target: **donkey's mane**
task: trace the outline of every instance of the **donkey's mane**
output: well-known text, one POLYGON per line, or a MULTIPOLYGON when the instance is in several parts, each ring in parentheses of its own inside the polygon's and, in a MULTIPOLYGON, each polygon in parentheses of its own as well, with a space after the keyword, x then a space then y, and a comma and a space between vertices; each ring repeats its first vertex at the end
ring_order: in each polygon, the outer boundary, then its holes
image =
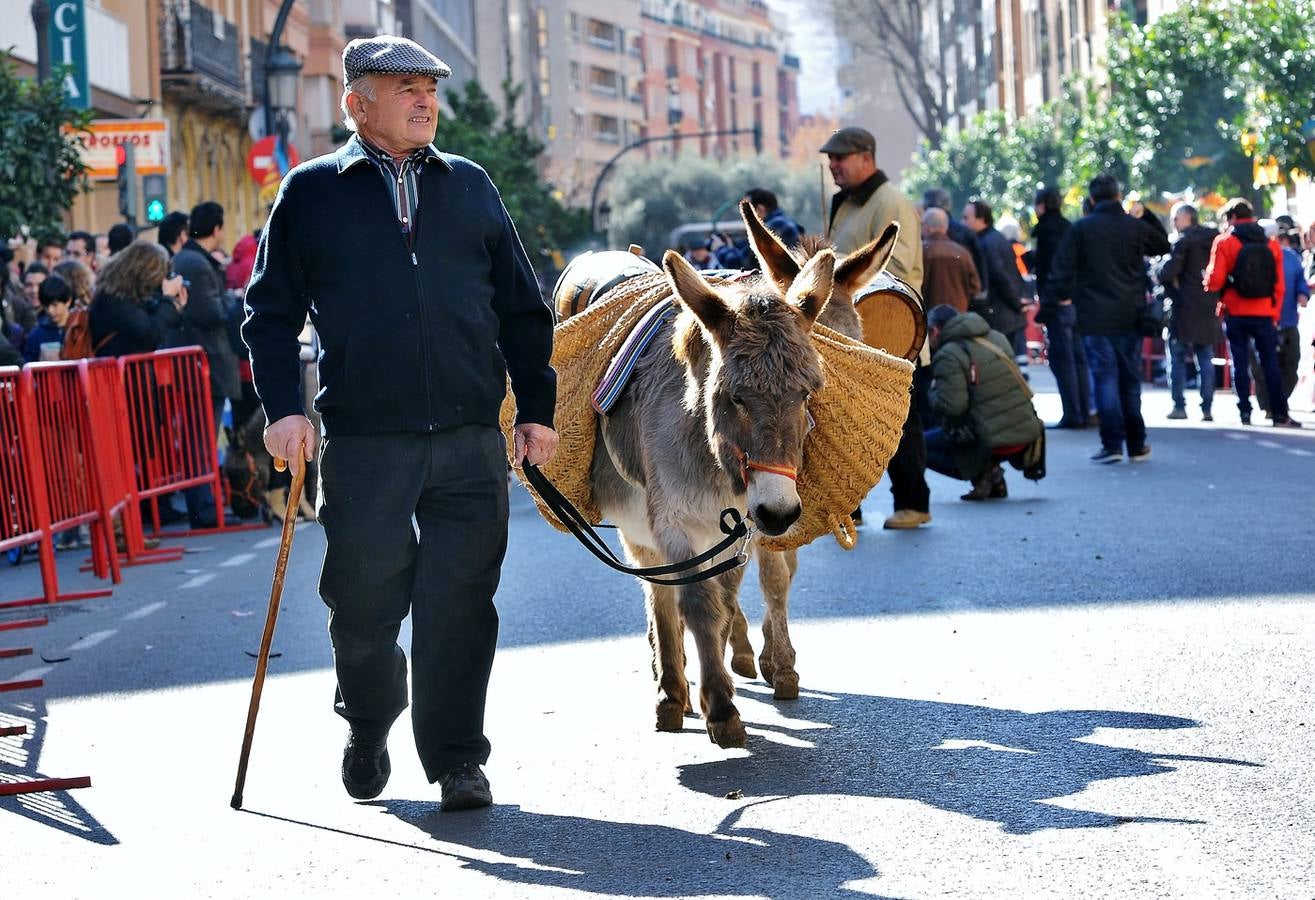
POLYGON ((824 249, 834 249, 833 245, 823 237, 819 235, 804 234, 800 239, 799 243, 792 251, 792 255, 801 263, 806 262, 824 249))

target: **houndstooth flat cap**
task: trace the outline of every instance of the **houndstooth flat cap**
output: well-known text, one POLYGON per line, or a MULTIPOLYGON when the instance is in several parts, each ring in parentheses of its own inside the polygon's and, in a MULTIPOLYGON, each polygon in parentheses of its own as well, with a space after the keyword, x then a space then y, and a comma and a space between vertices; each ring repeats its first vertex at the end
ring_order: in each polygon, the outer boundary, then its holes
POLYGON ((343 52, 344 83, 349 83, 363 75, 371 73, 424 75, 438 79, 450 77, 451 71, 449 66, 415 42, 402 37, 380 35, 370 38, 357 38, 348 43, 343 52))

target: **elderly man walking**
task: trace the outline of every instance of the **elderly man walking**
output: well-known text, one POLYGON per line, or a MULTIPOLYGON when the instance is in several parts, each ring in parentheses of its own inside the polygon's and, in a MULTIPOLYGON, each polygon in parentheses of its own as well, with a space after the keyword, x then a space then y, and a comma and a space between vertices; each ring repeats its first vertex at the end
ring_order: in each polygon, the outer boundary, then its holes
POLYGON ((499 623, 493 602, 506 545, 508 512, 505 447, 497 422, 508 372, 517 403, 515 457, 540 465, 554 454, 555 375, 550 365, 552 315, 497 190, 479 165, 433 147, 438 118, 437 81, 450 75, 447 65, 411 40, 382 36, 355 40, 345 47, 343 111, 355 134, 338 151, 303 164, 286 177, 261 237, 243 328, 257 389, 269 421, 264 440, 271 454, 296 461, 311 459, 317 441, 299 394, 298 336, 309 313, 322 342, 316 408, 322 415, 320 515, 327 543, 319 589, 328 608, 337 682, 335 709, 351 726, 341 769, 345 788, 357 800, 380 794, 391 772, 386 742, 391 723, 407 706, 407 659, 396 641, 402 619, 412 613, 412 723, 419 757, 429 781, 440 783, 443 810, 474 808, 493 802, 482 767, 491 749, 483 731, 486 692, 499 623))
MULTIPOLYGON (((871 133, 859 127, 846 127, 835 132, 819 150, 828 156, 830 172, 839 190, 832 198, 828 235, 839 254, 850 254, 878 237, 892 221, 899 221, 900 234, 886 270, 921 292, 923 279, 923 257, 919 217, 911 201, 891 183, 875 162, 876 141, 871 133)), ((913 529, 930 522, 930 492, 925 479, 926 458, 921 411, 927 408, 927 391, 930 381, 930 356, 924 346, 914 378, 913 397, 900 445, 888 468, 895 512, 883 523, 887 529, 913 529)), ((861 510, 855 510, 855 522, 862 522, 861 510)))

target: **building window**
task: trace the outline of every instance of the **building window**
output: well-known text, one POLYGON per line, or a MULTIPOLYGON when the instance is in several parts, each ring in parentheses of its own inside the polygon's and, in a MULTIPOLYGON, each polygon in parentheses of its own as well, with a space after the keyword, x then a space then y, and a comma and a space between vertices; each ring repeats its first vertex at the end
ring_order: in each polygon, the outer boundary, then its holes
POLYGON ((588 19, 587 24, 588 42, 603 50, 615 51, 619 50, 619 31, 614 25, 594 19, 588 19))
POLYGON ((599 67, 590 67, 589 86, 592 93, 611 98, 621 97, 621 79, 617 72, 599 67))
POLYGON ((580 91, 582 87, 581 78, 581 71, 579 63, 572 61, 569 66, 570 82, 572 91, 580 91))
MULTIPOLYGON (((572 12, 568 14, 568 24, 571 40, 577 43, 580 41, 581 35, 579 18, 576 13, 572 12)), ((544 16, 544 9, 539 9, 540 16, 544 16)))
POLYGON ((602 142, 618 144, 621 142, 621 130, 620 121, 617 117, 594 114, 592 118, 592 131, 594 139, 602 142))

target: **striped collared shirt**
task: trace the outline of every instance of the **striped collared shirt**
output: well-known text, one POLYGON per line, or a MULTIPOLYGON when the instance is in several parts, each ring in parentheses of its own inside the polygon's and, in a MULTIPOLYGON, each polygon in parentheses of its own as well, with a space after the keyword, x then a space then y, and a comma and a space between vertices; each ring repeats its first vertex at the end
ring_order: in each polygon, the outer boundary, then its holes
POLYGON ((384 181, 394 202, 397 218, 403 234, 409 239, 415 222, 419 204, 419 173, 423 163, 429 160, 440 160, 437 149, 431 144, 419 148, 403 160, 400 167, 391 156, 363 140, 357 134, 356 138, 368 158, 374 162, 384 181))

